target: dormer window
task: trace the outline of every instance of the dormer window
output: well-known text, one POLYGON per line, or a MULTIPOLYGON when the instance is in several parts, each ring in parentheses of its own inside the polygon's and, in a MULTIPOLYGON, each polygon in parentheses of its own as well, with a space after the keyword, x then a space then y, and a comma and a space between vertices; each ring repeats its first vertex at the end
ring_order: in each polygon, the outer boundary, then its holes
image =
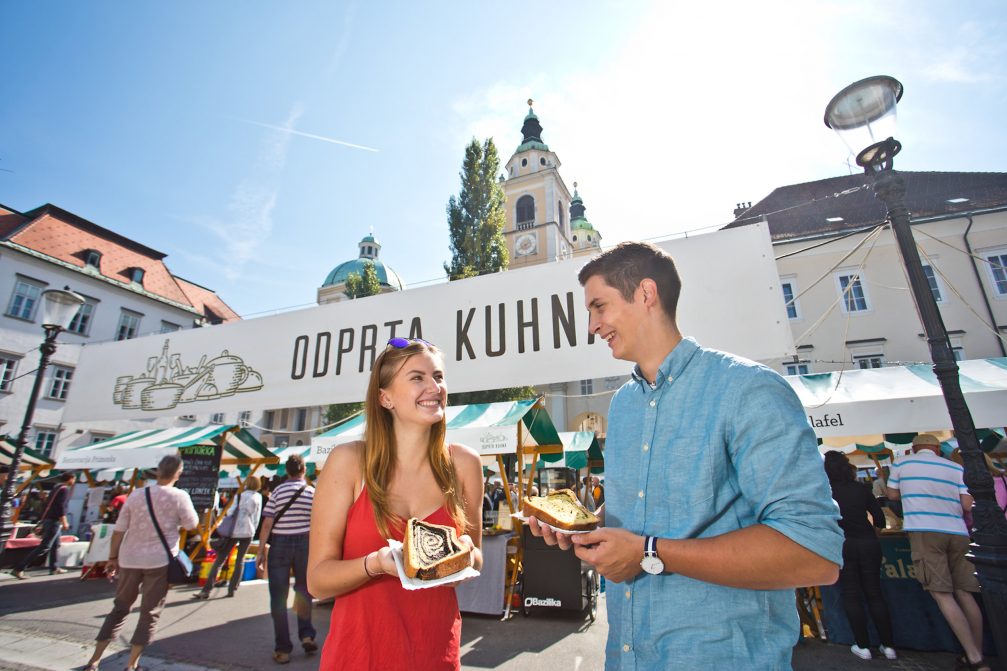
POLYGON ((129 277, 131 282, 142 286, 143 282, 144 274, 144 270, 141 268, 133 267, 128 270, 129 277))
POLYGON ((84 258, 85 266, 94 268, 99 271, 100 267, 101 253, 95 250, 89 250, 84 251, 84 258))

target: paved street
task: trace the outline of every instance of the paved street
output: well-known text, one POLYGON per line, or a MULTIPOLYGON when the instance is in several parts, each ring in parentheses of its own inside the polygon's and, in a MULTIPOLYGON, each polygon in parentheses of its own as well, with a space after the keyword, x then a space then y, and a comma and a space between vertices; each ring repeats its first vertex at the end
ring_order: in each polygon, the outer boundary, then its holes
MULTIPOLYGON (((105 580, 79 581, 71 574, 53 577, 36 571, 28 581, 16 581, 7 574, 0 575, 0 668, 14 671, 65 670, 81 666, 89 656, 92 640, 111 604, 113 586, 105 580)), ((141 662, 152 671, 185 671, 271 669, 272 633, 265 582, 244 583, 234 599, 190 600, 193 588, 171 590, 155 639, 141 662)), ((485 616, 465 616, 462 635, 462 667, 467 670, 536 671, 593 671, 603 669, 602 651, 607 627, 602 607, 594 625, 579 615, 537 614, 527 618, 518 615, 507 623, 485 616)), ((867 663, 854 659, 846 647, 809 641, 795 647, 794 669, 827 671, 854 668, 918 670, 954 669, 954 655, 903 651, 897 663, 878 660, 867 663)), ((126 642, 136 621, 135 613, 128 618, 119 640, 113 643, 100 668, 120 669, 125 661, 126 642)), ((318 605, 314 618, 321 639, 327 634, 330 606, 318 605)), ((317 668, 317 658, 295 652, 288 670, 317 668)))

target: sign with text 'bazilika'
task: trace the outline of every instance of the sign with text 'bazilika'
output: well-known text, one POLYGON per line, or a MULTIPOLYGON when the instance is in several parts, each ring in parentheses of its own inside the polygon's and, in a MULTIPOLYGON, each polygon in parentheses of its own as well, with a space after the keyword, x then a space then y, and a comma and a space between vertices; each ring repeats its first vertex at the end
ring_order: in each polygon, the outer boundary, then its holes
MULTIPOLYGON (((466 391, 624 375, 632 369, 628 362, 613 359, 606 344, 588 333, 587 313, 577 275, 587 258, 578 258, 444 284, 380 295, 252 320, 83 347, 64 415, 65 421, 151 417, 253 409, 309 406, 362 400, 372 362, 390 337, 420 337, 435 344, 444 352, 446 375, 450 391, 466 391)), ((675 259, 684 283, 677 319, 682 332, 697 338, 701 344, 759 360, 781 358, 793 352, 792 336, 784 310, 779 279, 766 224, 755 225, 660 243, 675 259)))

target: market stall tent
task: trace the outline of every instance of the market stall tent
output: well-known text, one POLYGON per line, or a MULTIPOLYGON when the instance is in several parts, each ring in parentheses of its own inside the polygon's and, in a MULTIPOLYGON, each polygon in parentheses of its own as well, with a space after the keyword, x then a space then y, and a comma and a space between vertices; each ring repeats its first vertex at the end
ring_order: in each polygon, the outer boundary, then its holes
MULTIPOLYGON (((15 496, 19 496, 30 486, 32 482, 44 472, 50 470, 54 467, 54 462, 41 454, 29 448, 24 448, 18 469, 19 473, 26 473, 25 481, 16 485, 15 496)), ((6 437, 0 437, 0 465, 9 465, 13 463, 13 456, 16 450, 15 444, 6 437)), ((20 505, 13 513, 12 522, 17 522, 26 499, 22 499, 20 505)), ((8 477, 16 478, 18 474, 12 474, 8 477)))
MULTIPOLYGON (((940 386, 929 363, 864 370, 853 370, 785 377, 799 397, 816 434, 820 438, 903 432, 920 432, 949 428, 951 423, 940 386)), ((992 358, 958 362, 960 383, 975 424, 979 427, 1002 427, 1007 425, 1007 358, 992 358)))
POLYGON ((590 467, 590 472, 596 474, 604 473, 603 455, 601 447, 595 432, 584 431, 576 432, 560 432, 559 435, 563 445, 563 452, 559 454, 546 454, 541 456, 537 468, 550 468, 565 467, 577 470, 590 467))

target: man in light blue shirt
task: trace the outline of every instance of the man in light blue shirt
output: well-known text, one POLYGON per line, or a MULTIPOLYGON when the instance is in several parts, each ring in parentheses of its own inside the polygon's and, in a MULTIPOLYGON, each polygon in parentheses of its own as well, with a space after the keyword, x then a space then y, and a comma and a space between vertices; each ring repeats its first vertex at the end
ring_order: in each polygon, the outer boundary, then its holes
POLYGON ((680 333, 674 320, 681 286, 672 258, 656 247, 643 243, 624 243, 592 260, 579 273, 590 315, 590 331, 605 340, 615 357, 637 363, 633 376, 614 396, 610 408, 606 450, 606 499, 603 528, 570 538, 531 521, 532 532, 561 547, 576 546, 576 553, 614 583, 607 595, 610 631, 606 650, 606 669, 623 671, 674 668, 790 669, 791 650, 800 633, 793 588, 832 583, 838 578, 843 537, 815 439, 798 398, 779 375, 759 364, 700 346, 680 333))

